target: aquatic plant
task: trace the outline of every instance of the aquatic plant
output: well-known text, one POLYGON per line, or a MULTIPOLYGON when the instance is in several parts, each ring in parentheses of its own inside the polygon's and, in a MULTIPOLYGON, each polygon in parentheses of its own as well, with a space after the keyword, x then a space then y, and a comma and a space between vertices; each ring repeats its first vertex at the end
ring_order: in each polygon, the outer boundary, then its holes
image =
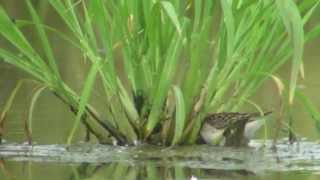
MULTIPOLYGON (((189 1, 173 0, 168 1, 160 0, 111 0, 107 1, 101 0, 80 1, 70 0, 49 0, 48 2, 61 18, 70 31, 67 35, 44 23, 30 1, 26 0, 32 21, 12 20, 1 6, 0 11, 0 33, 14 48, 8 49, 0 48, 0 59, 28 73, 41 85, 33 99, 33 105, 41 91, 49 90, 69 106, 76 115, 73 127, 66 143, 71 143, 80 123, 102 143, 135 144, 139 141, 167 145, 196 143, 203 119, 209 112, 238 111, 244 104, 249 103, 260 109, 250 98, 267 79, 273 79, 280 88, 284 84, 274 73, 284 64, 291 62, 291 77, 288 89, 288 105, 292 104, 294 100, 298 76, 303 76, 303 64, 302 60, 304 44, 320 34, 320 25, 307 32, 303 30, 320 0, 309 1, 255 0, 246 1, 238 0, 209 0, 189 1), (56 58, 47 35, 48 31, 56 33, 77 49, 91 64, 81 93, 76 93, 64 80, 59 71, 56 58), (110 116, 104 120, 89 102, 96 79, 102 80, 107 109, 110 116), (22 27, 30 25, 36 30, 43 49, 35 49, 23 33, 22 27), (116 62, 123 63, 124 77, 117 71, 116 62)), ((4 121, 6 112, 13 101, 9 100, 0 118, 0 125, 4 121)), ((311 108, 313 115, 318 112, 311 108)), ((310 101, 304 101, 311 107, 310 101)))

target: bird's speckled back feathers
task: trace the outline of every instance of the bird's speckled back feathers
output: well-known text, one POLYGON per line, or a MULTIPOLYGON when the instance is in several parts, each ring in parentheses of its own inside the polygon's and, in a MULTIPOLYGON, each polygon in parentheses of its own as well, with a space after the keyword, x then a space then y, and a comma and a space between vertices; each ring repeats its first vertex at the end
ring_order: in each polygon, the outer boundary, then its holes
MULTIPOLYGON (((207 116, 204 121, 209 124, 218 129, 222 129, 226 127, 234 125, 240 123, 245 123, 252 120, 257 117, 260 117, 261 115, 260 113, 248 113, 230 112, 223 112, 219 113, 214 113, 207 116)), ((267 112, 263 114, 263 116, 264 116, 272 112, 267 112)))

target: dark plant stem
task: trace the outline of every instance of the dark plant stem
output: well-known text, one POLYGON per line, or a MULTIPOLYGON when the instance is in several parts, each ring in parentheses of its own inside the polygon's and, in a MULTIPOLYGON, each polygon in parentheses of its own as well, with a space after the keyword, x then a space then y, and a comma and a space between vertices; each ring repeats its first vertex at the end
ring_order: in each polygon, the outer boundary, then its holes
POLYGON ((291 114, 290 112, 289 125, 289 130, 288 137, 290 144, 292 144, 297 141, 297 138, 294 132, 292 131, 293 119, 291 115, 291 114))
POLYGON ((4 132, 4 123, 6 116, 6 112, 5 114, 4 112, 0 114, 0 145, 2 143, 2 139, 4 132))
POLYGON ((27 140, 29 145, 32 145, 32 135, 31 130, 28 123, 28 116, 27 114, 29 113, 26 113, 26 117, 24 119, 24 129, 27 140))
POLYGON ((272 149, 276 150, 276 146, 277 140, 278 139, 281 127, 282 119, 283 119, 284 109, 284 104, 282 99, 280 96, 280 103, 279 101, 280 107, 280 113, 277 119, 276 120, 276 126, 274 136, 273 135, 272 149))
MULTIPOLYGON (((95 127, 99 126, 101 129, 101 127, 106 131, 112 136, 114 137, 119 145, 124 145, 126 142, 124 136, 117 132, 116 128, 111 124, 106 121, 102 121, 102 120, 99 115, 93 108, 88 105, 86 107, 86 111, 82 118, 82 122, 85 126, 87 130, 88 130, 98 139, 100 143, 103 143, 110 142, 109 137, 101 134, 103 133, 98 133, 97 129, 92 127, 94 126, 95 127), (88 121, 86 117, 88 115, 90 115, 94 121, 88 121)), ((78 110, 77 105, 78 104, 72 103, 68 101, 56 92, 52 93, 63 102, 70 107, 71 111, 75 114, 77 114, 78 110)))

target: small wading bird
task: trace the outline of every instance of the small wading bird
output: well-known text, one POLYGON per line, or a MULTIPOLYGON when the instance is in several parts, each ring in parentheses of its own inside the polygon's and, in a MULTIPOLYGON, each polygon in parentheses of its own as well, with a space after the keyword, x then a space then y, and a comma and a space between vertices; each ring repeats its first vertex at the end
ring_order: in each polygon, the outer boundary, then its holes
POLYGON ((204 120, 203 125, 200 132, 202 138, 207 144, 221 146, 244 146, 248 145, 249 140, 253 138, 258 129, 265 123, 262 117, 267 115, 272 112, 267 112, 262 114, 260 113, 249 113, 227 112, 223 112, 221 113, 216 113, 208 115, 204 120))

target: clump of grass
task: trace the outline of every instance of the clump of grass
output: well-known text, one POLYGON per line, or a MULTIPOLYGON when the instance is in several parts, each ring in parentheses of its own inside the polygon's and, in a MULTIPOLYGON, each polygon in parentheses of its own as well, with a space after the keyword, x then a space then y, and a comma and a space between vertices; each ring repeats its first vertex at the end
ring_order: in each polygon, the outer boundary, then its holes
POLYGON ((43 20, 39 16, 30 1, 26 1, 32 20, 31 24, 37 31, 43 48, 44 56, 40 55, 26 38, 16 23, 12 22, 4 9, 0 9, 0 34, 11 43, 22 56, 17 56, 15 51, 0 48, 1 59, 27 72, 69 106, 76 115, 76 120, 67 141, 69 145, 81 121, 93 135, 102 143, 110 142, 109 135, 120 144, 134 144, 140 141, 160 143, 164 145, 196 143, 203 118, 210 112, 237 111, 247 102, 265 80, 269 79, 283 65, 291 61, 292 65, 289 89, 289 104, 293 103, 298 76, 303 74, 303 66, 302 59, 304 43, 320 34, 319 25, 309 32, 304 32, 304 26, 308 21, 320 1, 316 0, 309 3, 302 2, 275 0, 251 1, 214 1, 210 0, 188 1, 173 0, 169 1, 153 0, 110 1, 96 0, 87 1, 59 0, 49 0, 50 5, 59 15, 74 37, 69 38, 53 28, 43 24, 43 20), (47 36, 47 31, 54 31, 76 47, 92 63, 81 94, 77 94, 66 84, 61 76, 47 36), (108 119, 102 119, 93 107, 88 103, 97 77, 101 78, 107 102, 108 119), (115 68, 116 61, 122 61, 124 65, 125 77, 121 76, 115 68))

